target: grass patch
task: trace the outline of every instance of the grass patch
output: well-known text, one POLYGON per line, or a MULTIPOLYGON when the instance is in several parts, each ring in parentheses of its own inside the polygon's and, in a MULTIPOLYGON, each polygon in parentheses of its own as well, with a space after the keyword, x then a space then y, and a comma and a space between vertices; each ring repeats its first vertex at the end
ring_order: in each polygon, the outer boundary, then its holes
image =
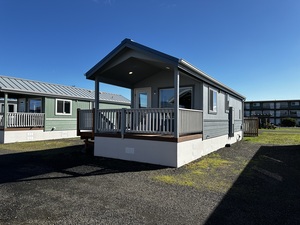
POLYGON ((299 145, 300 143, 300 128, 279 128, 274 130, 262 129, 259 130, 259 136, 255 137, 245 137, 244 140, 245 141, 253 143, 265 144, 282 145, 299 145))
POLYGON ((199 189, 205 189, 210 191, 219 192, 226 192, 231 186, 236 177, 242 172, 248 162, 237 158, 231 160, 223 158, 217 153, 214 153, 209 155, 205 156, 198 161, 191 163, 183 167, 183 172, 179 174, 169 175, 159 175, 154 177, 154 179, 168 184, 188 186, 193 187, 199 189))
POLYGON ((20 142, 5 144, 0 144, 0 149, 16 151, 27 151, 46 150, 60 148, 62 148, 76 145, 83 144, 82 140, 78 138, 72 138, 68 139, 62 139, 52 140, 42 141, 24 142, 20 142))

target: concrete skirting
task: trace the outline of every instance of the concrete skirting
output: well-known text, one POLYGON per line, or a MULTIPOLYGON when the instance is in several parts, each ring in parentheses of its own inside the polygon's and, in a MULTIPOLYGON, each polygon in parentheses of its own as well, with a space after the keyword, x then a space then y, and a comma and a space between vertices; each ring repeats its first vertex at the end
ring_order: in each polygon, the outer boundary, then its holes
POLYGON ((226 135, 214 138, 203 140, 201 138, 197 139, 180 142, 169 142, 149 140, 119 138, 113 137, 95 137, 94 152, 94 156, 99 156, 118 159, 161 165, 173 167, 180 167, 203 156, 215 151, 223 147, 227 144, 232 144, 241 139, 242 132, 236 132, 233 138, 226 135))
POLYGON ((32 141, 50 140, 55 139, 70 138, 77 137, 77 132, 76 130, 58 131, 51 131, 45 132, 42 130, 24 130, 16 131, 18 130, 10 131, 5 131, 1 130, 0 133, 0 142, 3 143, 25 142, 32 141))

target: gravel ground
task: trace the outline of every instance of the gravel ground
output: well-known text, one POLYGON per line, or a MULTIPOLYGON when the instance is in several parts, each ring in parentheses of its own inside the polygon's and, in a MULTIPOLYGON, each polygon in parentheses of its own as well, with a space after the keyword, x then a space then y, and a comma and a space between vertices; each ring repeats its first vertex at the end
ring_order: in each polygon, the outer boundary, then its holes
POLYGON ((188 186, 164 183, 153 178, 159 175, 179 175, 185 173, 189 167, 184 167, 177 169, 90 156, 81 152, 83 146, 79 145, 61 149, 54 149, 45 151, 18 152, 5 150, 0 150, 0 224, 167 224, 300 224, 300 196, 299 192, 300 182, 300 146, 262 146, 242 141, 228 148, 223 148, 217 152, 222 158, 237 158, 248 162, 241 175, 232 178, 232 185, 229 190, 213 191, 207 188, 196 188, 188 186))

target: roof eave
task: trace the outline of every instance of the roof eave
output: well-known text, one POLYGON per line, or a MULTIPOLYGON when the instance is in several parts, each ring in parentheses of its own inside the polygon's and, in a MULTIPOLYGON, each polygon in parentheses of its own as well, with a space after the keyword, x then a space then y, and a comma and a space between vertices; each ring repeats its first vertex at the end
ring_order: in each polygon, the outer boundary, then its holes
POLYGON ((204 72, 193 66, 193 65, 182 59, 179 60, 178 68, 185 71, 189 73, 195 77, 202 80, 207 83, 214 86, 224 90, 237 97, 244 100, 246 99, 246 97, 237 92, 225 85, 208 75, 204 72))
POLYGON ((177 66, 178 64, 179 59, 170 55, 164 53, 148 47, 146 46, 133 41, 130 39, 126 38, 116 47, 94 66, 89 70, 85 73, 86 78, 92 80, 96 79, 95 78, 95 73, 102 67, 112 59, 120 52, 125 48, 129 48, 137 51, 141 51, 155 55, 172 65, 177 66))

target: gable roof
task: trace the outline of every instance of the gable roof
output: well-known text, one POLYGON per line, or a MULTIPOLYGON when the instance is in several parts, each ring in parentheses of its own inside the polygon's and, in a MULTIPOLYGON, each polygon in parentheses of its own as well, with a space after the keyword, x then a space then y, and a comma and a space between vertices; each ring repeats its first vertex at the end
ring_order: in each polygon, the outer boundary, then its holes
MULTIPOLYGON (((72 86, 63 85, 31 80, 25 79, 6 76, 0 76, 0 92, 4 93, 21 94, 37 96, 44 96, 82 100, 94 101, 95 95, 95 91, 76 87, 72 86)), ((99 95, 100 102, 130 104, 130 101, 122 95, 103 92, 102 91, 99 95)))
POLYGON ((176 68, 180 71, 217 88, 223 90, 232 95, 244 100, 246 98, 237 92, 208 75, 183 59, 177 58, 140 44, 126 38, 106 56, 87 72, 85 74, 86 78, 94 81, 97 76, 100 82, 117 85, 129 88, 132 88, 134 83, 136 83, 160 70, 171 70, 176 68), (139 76, 130 76, 135 69, 138 75, 139 76))
POLYGON ((170 64, 176 65, 178 63, 179 59, 170 55, 164 53, 148 47, 146 46, 133 41, 133 40, 126 38, 122 41, 122 42, 107 55, 101 60, 93 67, 87 72, 85 74, 86 78, 89 79, 94 79, 95 72, 98 70, 115 57, 126 49, 131 49, 135 51, 142 52, 145 54, 149 55, 156 58, 164 61, 170 64))

